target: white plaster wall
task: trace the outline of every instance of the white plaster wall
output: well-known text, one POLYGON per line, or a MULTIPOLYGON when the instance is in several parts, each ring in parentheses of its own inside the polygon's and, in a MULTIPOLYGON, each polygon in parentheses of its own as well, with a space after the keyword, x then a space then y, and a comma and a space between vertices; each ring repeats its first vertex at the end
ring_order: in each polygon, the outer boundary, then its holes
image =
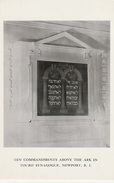
POLYGON ((31 116, 30 115, 31 107, 30 109, 29 90, 30 81, 29 74, 30 55, 30 51, 32 48, 31 43, 17 42, 9 42, 5 44, 5 48, 4 61, 5 61, 4 68, 4 84, 5 90, 4 88, 5 96, 5 112, 6 122, 14 122, 15 120, 19 122, 25 122, 30 119, 31 116), (6 113, 8 113, 8 116, 6 116, 6 113), (11 94, 12 92, 12 96, 11 94))
MULTIPOLYGON (((87 147, 109 147, 109 125, 107 124, 91 124, 93 123, 80 124, 76 123, 73 127, 73 131, 65 134, 63 133, 53 131, 52 126, 46 125, 41 124, 37 123, 11 123, 9 124, 4 124, 6 125, 5 130, 6 128, 5 142, 5 146, 10 147, 87 147)), ((53 129, 57 129, 62 127, 62 125, 58 126, 57 127, 53 129)))
MULTIPOLYGON (((93 121, 84 122, 78 123, 80 122, 72 122, 64 126, 63 124, 57 124, 51 125, 43 124, 38 121, 30 123, 29 122, 31 119, 31 113, 32 109, 30 93, 29 87, 30 87, 29 69, 30 59, 30 50, 34 48, 32 43, 22 42, 9 42, 5 42, 4 67, 4 96, 5 110, 4 117, 5 121, 4 130, 4 145, 8 147, 68 147, 109 147, 109 123, 102 121, 97 121, 93 122, 93 121), (12 79, 12 86, 10 85, 12 79), (11 69, 12 71, 12 77, 11 74, 11 69)), ((57 52, 56 54, 51 53, 51 58, 60 60, 61 58, 65 61, 67 60, 76 61, 83 58, 75 54, 71 55, 57 52)), ((42 56, 50 58, 49 52, 44 52, 42 56)), ((96 103, 97 106, 98 99, 96 103)), ((97 88, 95 91, 97 92, 97 88)))

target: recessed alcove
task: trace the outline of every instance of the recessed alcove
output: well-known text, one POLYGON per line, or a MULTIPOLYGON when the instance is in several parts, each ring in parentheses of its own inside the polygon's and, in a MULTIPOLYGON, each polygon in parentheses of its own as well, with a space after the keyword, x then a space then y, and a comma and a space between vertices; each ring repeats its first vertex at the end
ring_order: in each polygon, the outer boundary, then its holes
POLYGON ((64 115, 66 116, 71 115, 88 115, 88 85, 87 68, 87 64, 71 63, 60 62, 38 61, 37 64, 37 78, 38 84, 37 94, 38 92, 37 99, 37 112, 38 116, 42 116, 45 115, 49 116, 64 115))
MULTIPOLYGON (((41 26, 42 22, 39 22, 37 28, 21 26, 21 24, 17 27, 18 22, 9 24, 9 21, 5 26, 5 37, 10 29, 13 30, 9 33, 14 36, 14 29, 17 36, 17 42, 10 42, 5 38, 5 69, 5 87, 4 91, 5 101, 5 137, 5 146, 10 147, 69 147, 109 147, 110 135, 110 118, 110 77, 109 44, 105 43, 109 41, 109 36, 110 32, 85 29, 80 27, 78 31, 77 27, 72 29, 67 27, 61 30, 59 25, 53 25, 48 22, 43 26, 41 26), (102 32, 103 39, 99 36, 102 32), (46 30, 50 25, 50 29, 46 30)), ((99 23, 93 22, 92 24, 96 25, 99 23)))

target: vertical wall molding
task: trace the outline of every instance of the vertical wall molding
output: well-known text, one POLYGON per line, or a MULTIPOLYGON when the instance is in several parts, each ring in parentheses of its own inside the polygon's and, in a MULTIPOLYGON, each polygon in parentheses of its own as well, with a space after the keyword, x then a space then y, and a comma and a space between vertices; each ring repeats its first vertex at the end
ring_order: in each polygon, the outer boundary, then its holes
MULTIPOLYGON (((32 70, 33 65, 32 61, 31 56, 34 52, 34 45, 31 45, 26 47, 26 43, 24 46, 24 43, 20 43, 23 45, 23 50, 25 50, 25 52, 23 58, 23 59, 26 58, 26 62, 25 62, 26 64, 24 66, 26 70, 27 74, 27 78, 25 79, 29 80, 27 82, 27 91, 25 103, 24 101, 23 104, 20 109, 21 113, 20 117, 20 121, 24 121, 29 122, 27 121, 31 122, 32 114, 32 80, 33 82, 32 74, 33 70, 32 72, 33 68, 32 70)), ((23 93, 20 93, 20 98, 22 94, 23 93)), ((22 55, 24 54, 22 53, 21 53, 22 55)), ((21 60, 22 62, 24 61, 22 60, 21 60)), ((20 72, 21 74, 21 69, 20 72)))
POLYGON ((13 49, 14 43, 13 42, 9 42, 9 48, 8 46, 9 56, 9 109, 10 111, 13 105, 13 49))
POLYGON ((109 101, 109 65, 108 61, 109 63, 108 56, 108 55, 105 51, 101 53, 100 58, 101 56, 102 70, 102 101, 104 108, 105 112, 107 113, 109 101))

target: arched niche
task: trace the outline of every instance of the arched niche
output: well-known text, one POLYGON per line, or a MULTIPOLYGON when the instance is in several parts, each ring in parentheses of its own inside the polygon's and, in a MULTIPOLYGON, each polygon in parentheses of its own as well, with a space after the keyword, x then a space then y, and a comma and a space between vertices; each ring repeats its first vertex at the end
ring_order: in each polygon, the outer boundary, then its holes
MULTIPOLYGON (((73 115, 84 114, 84 112, 82 102, 82 84, 83 80, 81 72, 77 69, 76 70, 77 64, 59 63, 52 62, 48 64, 48 62, 46 62, 47 66, 42 75, 42 104, 41 115, 73 115), (72 78, 68 78, 69 75, 72 78), (73 76, 75 76, 74 80, 73 77, 73 76), (70 90, 68 89, 69 87, 70 89, 70 90)), ((79 63, 78 66, 79 68, 79 63)), ((39 99, 40 101, 40 96, 39 99)))
POLYGON ((58 71, 58 72, 61 76, 62 77, 63 77, 63 73, 61 69, 57 68, 53 63, 50 67, 48 67, 44 73, 44 78, 48 79, 48 76, 51 71, 54 70, 58 71))
POLYGON ((63 76, 65 79, 66 84, 65 85, 65 98, 67 111, 70 114, 84 114, 84 112, 82 104, 82 80, 83 82, 82 76, 79 70, 73 67, 66 69, 63 76))
POLYGON ((59 113, 61 107, 62 89, 62 85, 61 87, 63 73, 61 69, 55 67, 57 66, 53 64, 49 67, 48 67, 44 73, 43 80, 43 102, 42 113, 47 114, 45 113, 52 115, 57 114, 55 113, 59 113))
POLYGON ((66 75, 71 71, 75 72, 76 73, 78 77, 78 81, 82 81, 83 80, 82 77, 81 73, 79 72, 80 71, 75 68, 69 68, 67 69, 66 69, 63 75, 63 78, 66 78, 66 75))

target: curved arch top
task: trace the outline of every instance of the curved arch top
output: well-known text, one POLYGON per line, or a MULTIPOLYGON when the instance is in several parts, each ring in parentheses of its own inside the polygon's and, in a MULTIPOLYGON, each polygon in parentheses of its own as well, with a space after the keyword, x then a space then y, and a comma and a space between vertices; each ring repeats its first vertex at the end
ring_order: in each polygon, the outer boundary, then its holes
MULTIPOLYGON (((56 70, 60 73, 61 77, 61 79, 65 79, 67 74, 70 70, 69 68, 67 69, 63 72, 60 68, 56 68, 56 70)), ((44 77, 42 78, 48 79, 48 75, 52 69, 51 65, 48 69, 47 67, 47 69, 44 73, 44 77)), ((77 74, 78 78, 78 81, 83 81, 81 73, 75 68, 73 71, 77 74)))
MULTIPOLYGON (((77 74, 78 77, 78 81, 82 81, 83 80, 82 77, 81 73, 76 69, 72 70, 77 74)), ((63 74, 63 79, 65 79, 67 74, 70 70, 69 68, 65 70, 63 74)))
MULTIPOLYGON (((50 72, 51 70, 52 72, 52 67, 50 65, 49 69, 48 67, 44 73, 44 77, 42 78, 48 79, 48 75, 50 72)), ((61 77, 62 79, 64 74, 63 71, 61 69, 57 68, 55 69, 60 73, 61 77)))

